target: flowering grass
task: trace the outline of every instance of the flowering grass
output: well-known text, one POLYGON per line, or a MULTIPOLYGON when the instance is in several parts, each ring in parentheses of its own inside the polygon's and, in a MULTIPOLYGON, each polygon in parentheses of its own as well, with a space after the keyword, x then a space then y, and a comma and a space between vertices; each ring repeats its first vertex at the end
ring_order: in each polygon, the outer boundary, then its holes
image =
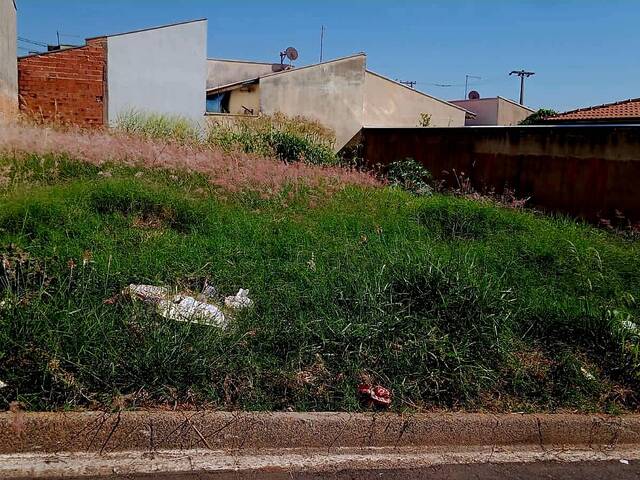
POLYGON ((339 190, 349 185, 372 186, 381 184, 371 175, 342 167, 311 165, 303 163, 286 164, 277 159, 197 144, 181 143, 131 134, 103 131, 85 131, 71 128, 63 129, 24 125, 13 125, 0 128, 0 152, 11 155, 41 155, 62 154, 95 165, 110 163, 150 169, 200 173, 205 176, 210 184, 228 192, 252 191, 267 196, 276 194, 284 188, 320 188, 327 192, 339 190))

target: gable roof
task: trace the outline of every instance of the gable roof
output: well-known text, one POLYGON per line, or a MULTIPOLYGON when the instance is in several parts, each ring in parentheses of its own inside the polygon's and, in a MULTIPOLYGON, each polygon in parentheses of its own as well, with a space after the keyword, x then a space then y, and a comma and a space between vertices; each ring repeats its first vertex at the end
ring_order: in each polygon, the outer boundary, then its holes
POLYGON ((459 104, 471 104, 479 102, 488 101, 499 101, 501 100, 509 103, 515 106, 529 111, 534 114, 535 110, 529 107, 525 106, 505 97, 499 96, 494 97, 485 97, 477 99, 469 99, 451 100, 450 103, 459 104))
POLYGON ((546 121, 566 121, 613 120, 636 119, 640 119, 640 98, 636 98, 617 102, 578 109, 569 111, 545 118, 546 121))

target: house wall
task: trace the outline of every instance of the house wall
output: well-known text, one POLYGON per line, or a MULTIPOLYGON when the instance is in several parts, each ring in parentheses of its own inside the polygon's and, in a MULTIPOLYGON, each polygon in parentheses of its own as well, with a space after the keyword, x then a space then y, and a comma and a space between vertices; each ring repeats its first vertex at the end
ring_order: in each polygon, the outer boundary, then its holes
POLYGON ((513 126, 518 125, 521 121, 525 119, 535 111, 527 108, 499 97, 498 125, 507 126, 513 126))
POLYGON ((104 124, 105 117, 104 98, 105 94, 106 38, 99 38, 88 41, 86 46, 82 47, 23 57, 18 60, 20 110, 27 114, 46 121, 58 121, 85 126, 99 126, 104 124))
POLYGON ((206 60, 207 26, 206 20, 186 23, 108 37, 108 70, 107 74, 108 92, 108 121, 112 124, 117 120, 118 116, 131 110, 135 110, 182 116, 200 121, 205 112, 206 100, 207 65, 206 60))
POLYGON ((364 125, 375 127, 418 127, 422 112, 431 115, 430 126, 438 127, 440 126, 447 127, 464 126, 465 112, 461 109, 446 102, 429 96, 368 71, 365 74, 364 115, 364 125))
POLYGON ((207 59, 207 88, 213 88, 259 77, 263 75, 277 71, 278 65, 267 63, 250 62, 230 60, 207 59))
POLYGON ((363 123, 363 106, 364 96, 366 55, 355 56, 289 71, 285 73, 265 77, 260 80, 260 111, 267 114, 281 113, 290 116, 302 116, 319 122, 336 133, 336 150, 340 149, 359 132, 363 123))
POLYGON ((18 89, 17 66, 16 62, 17 54, 16 19, 16 10, 14 0, 0 0, 0 122, 14 117, 18 109, 18 89))
POLYGON ((534 112, 533 110, 517 104, 501 97, 493 97, 474 100, 455 100, 450 102, 466 109, 476 114, 476 117, 467 119, 465 125, 470 126, 514 126, 534 112))
POLYGON ((253 110, 253 114, 257 115, 260 111, 260 89, 259 84, 244 87, 231 91, 229 102, 229 113, 232 114, 241 115, 246 114, 244 107, 253 110))
POLYGON ((485 99, 471 100, 455 100, 450 102, 472 112, 476 115, 475 118, 470 118, 466 119, 465 125, 470 126, 493 126, 498 125, 498 111, 499 107, 497 98, 483 98, 485 99))
POLYGON ((640 137, 637 126, 537 126, 478 128, 423 128, 401 129, 365 128, 362 133, 365 162, 370 165, 385 164, 404 158, 413 158, 424 165, 437 179, 454 188, 458 185, 458 176, 464 173, 476 190, 502 192, 506 186, 520 198, 530 197, 529 205, 584 217, 591 220, 602 218, 616 219, 616 210, 632 221, 640 221, 640 197, 637 186, 640 181, 640 137))

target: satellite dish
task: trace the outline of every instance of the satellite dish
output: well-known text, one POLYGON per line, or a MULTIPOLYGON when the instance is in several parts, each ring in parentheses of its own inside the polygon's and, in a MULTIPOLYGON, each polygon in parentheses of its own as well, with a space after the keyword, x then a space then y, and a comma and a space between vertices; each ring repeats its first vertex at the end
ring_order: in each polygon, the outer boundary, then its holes
POLYGON ((480 95, 478 91, 474 90, 473 90, 469 92, 468 97, 469 100, 476 100, 480 99, 480 95))
POLYGON ((297 50, 296 49, 292 47, 288 47, 285 51, 286 56, 289 60, 293 61, 297 60, 299 55, 297 50))
POLYGON ((299 58, 297 57, 299 56, 298 52, 295 48, 291 47, 288 47, 285 51, 280 53, 281 61, 281 63, 283 63, 285 58, 289 59, 290 61, 294 61, 299 58))

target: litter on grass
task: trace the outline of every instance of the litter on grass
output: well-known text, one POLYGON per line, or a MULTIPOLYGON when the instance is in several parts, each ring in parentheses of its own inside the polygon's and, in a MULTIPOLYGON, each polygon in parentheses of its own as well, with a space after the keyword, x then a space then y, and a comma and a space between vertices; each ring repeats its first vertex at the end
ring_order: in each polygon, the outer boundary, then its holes
POLYGON ((369 406, 373 406, 387 408, 391 405, 391 393, 388 389, 381 386, 374 386, 367 384, 362 384, 358 386, 358 392, 360 395, 366 402, 369 406))
POLYGON ((250 290, 244 289, 240 289, 235 296, 227 296, 225 299, 225 306, 232 309, 237 310, 253 307, 253 302, 248 296, 250 290))
POLYGON ((200 301, 190 296, 176 295, 168 299, 161 301, 157 307, 157 313, 167 319, 188 322, 225 327, 226 325, 226 319, 224 313, 216 306, 210 303, 200 301))
POLYGON ((227 320, 224 314, 217 305, 209 302, 199 300, 191 296, 184 294, 172 294, 167 288, 148 285, 135 285, 131 284, 125 291, 134 299, 140 300, 155 307, 156 312, 161 316, 171 320, 216 326, 224 328, 227 324, 227 320))

